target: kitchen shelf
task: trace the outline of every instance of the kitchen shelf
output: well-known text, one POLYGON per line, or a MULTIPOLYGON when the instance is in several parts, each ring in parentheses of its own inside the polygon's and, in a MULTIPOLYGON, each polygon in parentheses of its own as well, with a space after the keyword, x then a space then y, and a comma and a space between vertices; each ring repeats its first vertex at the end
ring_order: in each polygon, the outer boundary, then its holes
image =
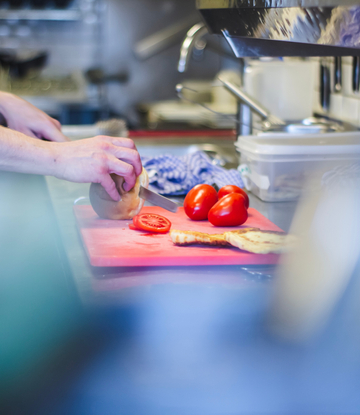
POLYGON ((73 21, 80 20, 81 16, 80 10, 76 9, 69 9, 63 10, 59 9, 45 10, 25 10, 21 9, 19 10, 0 10, 0 20, 38 20, 55 21, 73 21))

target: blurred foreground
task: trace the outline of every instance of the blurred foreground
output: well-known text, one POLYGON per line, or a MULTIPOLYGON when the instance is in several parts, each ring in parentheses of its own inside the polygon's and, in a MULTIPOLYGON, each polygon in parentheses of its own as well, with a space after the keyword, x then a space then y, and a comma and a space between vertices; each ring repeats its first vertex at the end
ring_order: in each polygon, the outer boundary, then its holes
POLYGON ((1 414, 147 414, 360 414, 360 305, 359 220, 360 195, 357 169, 353 169, 345 181, 330 180, 316 196, 302 201, 293 224, 293 231, 302 237, 297 252, 284 258, 276 277, 271 273, 246 285, 225 283, 209 284, 184 283, 151 285, 107 307, 85 310, 80 303, 64 258, 56 225, 39 178, 23 178, 18 175, 2 175, 1 189, 5 195, 7 186, 14 186, 21 191, 13 200, 1 200, 1 257, 0 360, 1 414), (15 205, 10 216, 7 208, 15 205))

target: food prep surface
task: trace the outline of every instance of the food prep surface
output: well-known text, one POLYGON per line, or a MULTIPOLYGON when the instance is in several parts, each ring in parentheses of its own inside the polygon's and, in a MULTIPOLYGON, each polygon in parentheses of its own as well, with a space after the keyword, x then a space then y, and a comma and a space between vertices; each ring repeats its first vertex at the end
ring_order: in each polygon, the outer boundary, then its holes
MULTIPOLYGON (((263 255, 242 251, 235 247, 183 246, 177 246, 173 244, 169 233, 161 234, 148 233, 129 229, 128 226, 131 220, 112 221, 99 218, 90 205, 74 206, 74 211, 84 246, 90 262, 94 266, 162 266, 219 265, 249 265, 276 264, 280 255, 272 254, 263 255)), ((172 222, 172 229, 209 233, 221 233, 238 229, 241 227, 215 227, 207 221, 192 221, 185 214, 182 207, 177 213, 168 212, 160 207, 147 207, 142 208, 142 213, 151 213, 165 216, 172 222)), ((253 227, 273 231, 282 231, 254 209, 250 207, 248 221, 240 228, 253 227)))
MULTIPOLYGON (((80 353, 85 359, 77 379, 71 370, 68 396, 61 392, 58 413, 77 414, 102 403, 101 413, 112 413, 114 408, 122 413, 159 414, 170 412, 202 414, 246 413, 287 413, 292 404, 298 408, 298 402, 311 402, 315 395, 319 402, 328 402, 328 396, 334 396, 339 403, 334 413, 341 413, 347 390, 353 390, 358 408, 358 395, 353 387, 355 352, 346 355, 345 366, 342 351, 357 350, 357 332, 348 318, 336 320, 336 330, 326 332, 316 348, 294 346, 278 340, 266 325, 276 279, 276 266, 272 264, 250 265, 185 265, 145 266, 91 266, 76 221, 74 210, 89 210, 89 185, 66 182, 52 177, 46 178, 47 189, 30 190, 29 183, 34 177, 24 181, 18 176, 20 192, 10 191, 20 204, 8 199, 8 216, 3 215, 5 225, 8 219, 21 220, 23 241, 16 241, 18 234, 10 233, 14 226, 10 221, 2 243, 27 252, 29 260, 19 263, 10 259, 4 262, 27 272, 26 277, 21 279, 24 296, 20 303, 4 302, 16 308, 15 319, 22 309, 24 325, 19 332, 27 337, 22 346, 28 349, 28 338, 29 316, 42 329, 38 334, 57 335, 57 343, 75 334, 81 336, 84 346, 94 346, 93 355, 80 348, 80 353), (73 283, 84 307, 93 306, 90 313, 84 313, 76 295, 70 303, 63 303, 73 283), (48 204, 39 210, 41 194, 48 196, 48 189, 54 212, 48 204), (46 220, 46 213, 55 213, 54 221, 46 220), (40 275, 42 284, 29 287, 40 275), (35 305, 31 314, 24 299, 35 305), (84 314, 90 319, 85 322, 90 331, 84 331, 84 314), (58 255, 64 248, 65 261, 58 255), (81 308, 81 319, 74 319, 81 308), (29 265, 33 271, 29 279, 29 265), (70 323, 73 331, 66 331, 70 323)), ((295 202, 265 203, 250 194, 250 212, 257 211, 276 226, 288 232, 296 206, 295 202)), ((65 353, 64 368, 80 356, 77 346, 74 359, 65 353)), ((15 285, 13 291, 19 292, 18 279, 4 278, 7 284, 15 285)), ((203 247, 217 255, 221 250, 203 247)), ((134 243, 134 251, 140 251, 142 245, 134 243)), ((138 236, 146 241, 158 238, 138 236)), ((58 379, 57 372, 52 371, 51 376, 58 379)))
MULTIPOLYGON (((47 176, 46 180, 74 280, 83 304, 90 304, 129 301, 151 287, 167 284, 198 285, 210 287, 238 286, 243 287, 253 287, 269 281, 275 272, 275 264, 265 264, 254 266, 244 265, 225 265, 169 266, 128 266, 116 267, 92 266, 89 261, 80 233, 77 226, 74 211, 74 201, 79 206, 90 204, 88 197, 89 185, 66 182, 47 176)), ((282 230, 288 233, 297 203, 292 202, 276 203, 265 203, 250 194, 250 207, 255 209, 262 215, 282 230)), ((164 139, 158 140, 152 138, 151 143, 152 151, 161 154, 165 148, 175 154, 185 154, 189 146, 187 142, 180 143, 168 142, 164 139)), ((141 143, 135 142, 141 154, 147 155, 147 147, 141 143)), ((221 147, 223 143, 220 139, 211 143, 221 147)), ((182 197, 176 200, 182 205, 182 197)), ((200 144, 195 139, 192 145, 200 144)), ((230 143, 226 143, 226 149, 230 143)))

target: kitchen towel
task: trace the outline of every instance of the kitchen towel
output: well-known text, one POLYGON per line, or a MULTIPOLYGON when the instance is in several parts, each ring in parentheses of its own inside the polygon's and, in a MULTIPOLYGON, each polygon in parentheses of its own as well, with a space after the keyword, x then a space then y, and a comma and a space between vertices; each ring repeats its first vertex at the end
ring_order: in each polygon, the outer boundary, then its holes
POLYGON ((203 151, 199 151, 180 157, 165 154, 150 158, 148 157, 142 157, 142 162, 149 175, 150 184, 155 191, 164 195, 184 195, 197 184, 215 184, 220 188, 223 186, 230 184, 243 188, 244 186, 240 173, 235 169, 228 170, 219 166, 213 164, 210 158, 203 151))

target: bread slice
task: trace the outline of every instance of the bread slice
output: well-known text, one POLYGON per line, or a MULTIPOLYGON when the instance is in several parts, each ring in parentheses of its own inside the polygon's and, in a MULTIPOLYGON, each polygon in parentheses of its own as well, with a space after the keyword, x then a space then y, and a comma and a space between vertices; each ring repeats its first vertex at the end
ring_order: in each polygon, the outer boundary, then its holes
POLYGON ((258 254, 281 253, 288 251, 295 243, 296 239, 293 235, 289 235, 282 232, 272 231, 263 231, 257 228, 244 228, 234 231, 225 232, 224 235, 225 240, 229 242, 233 246, 238 247, 239 249, 258 254))
POLYGON ((215 246, 231 246, 225 239, 224 234, 210 234, 193 231, 170 230, 170 235, 173 243, 177 245, 182 245, 201 244, 215 246))

